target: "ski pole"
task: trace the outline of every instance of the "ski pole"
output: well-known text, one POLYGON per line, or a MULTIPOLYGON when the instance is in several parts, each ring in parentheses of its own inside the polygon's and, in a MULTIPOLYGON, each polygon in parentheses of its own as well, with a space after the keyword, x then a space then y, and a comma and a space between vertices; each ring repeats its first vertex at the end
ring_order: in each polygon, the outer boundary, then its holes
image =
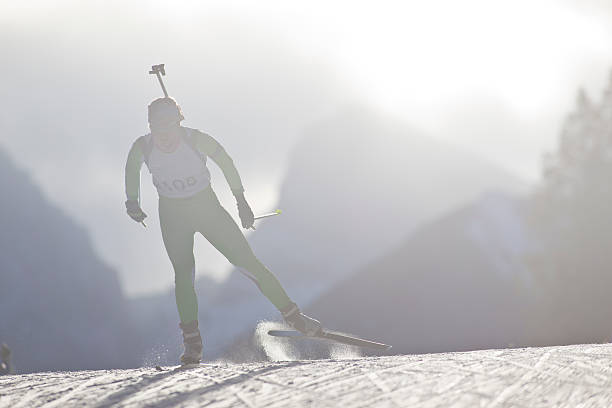
POLYGON ((282 211, 279 209, 278 209, 274 212, 265 214, 255 217, 254 216, 254 220, 256 220, 260 219, 277 215, 281 214, 282 211))
MULTIPOLYGON (((168 98, 168 94, 162 79, 161 76, 164 75, 165 77, 165 69, 164 64, 157 64, 159 65, 154 65, 151 67, 151 71, 149 71, 149 74, 153 74, 156 75, 163 92, 165 97, 168 98)), ((147 226, 144 222, 144 221, 139 222, 143 225, 143 227, 147 228, 147 226)))
POLYGON ((168 94, 163 82, 161 75, 165 75, 165 70, 164 65, 166 64, 160 64, 156 65, 153 65, 149 74, 153 74, 156 75, 161 87, 164 94, 166 98, 168 98, 168 94))
MULTIPOLYGON (((274 212, 265 214, 259 215, 261 216, 254 217, 254 220, 256 220, 273 216, 281 214, 281 210, 279 209, 278 209, 274 212)), ((251 226, 252 231, 257 229, 253 226, 251 226)))

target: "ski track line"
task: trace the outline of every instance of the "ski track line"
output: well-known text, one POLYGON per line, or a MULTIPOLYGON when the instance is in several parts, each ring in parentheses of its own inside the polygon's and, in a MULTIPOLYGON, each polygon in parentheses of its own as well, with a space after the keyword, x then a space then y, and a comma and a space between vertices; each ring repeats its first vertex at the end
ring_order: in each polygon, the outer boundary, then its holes
MULTIPOLYGON (((150 376, 146 375, 137 380, 122 387, 116 392, 106 396, 104 400, 98 402, 95 406, 98 407, 106 407, 124 405, 136 396, 142 397, 142 393, 147 396, 147 391, 152 388, 156 390, 161 389, 166 385, 164 381, 169 378, 171 383, 174 383, 178 380, 170 378, 176 373, 170 371, 154 374, 150 376), (160 382, 162 384, 156 384, 160 382)), ((126 380, 127 379, 123 379, 122 382, 126 380)))
MULTIPOLYGON (((425 406, 434 406, 445 407, 449 406, 449 395, 460 394, 460 395, 472 394, 480 398, 489 401, 493 400, 493 395, 479 391, 460 388, 450 392, 450 389, 464 382, 475 384, 480 386, 499 383, 499 378, 490 376, 482 369, 478 371, 464 367, 460 364, 462 361, 453 360, 447 361, 440 359, 437 363, 441 363, 445 366, 438 367, 438 370, 427 370, 413 369, 408 372, 403 370, 399 372, 407 374, 421 373, 426 375, 411 385, 394 390, 385 395, 380 395, 365 401, 362 406, 365 407, 375 406, 381 400, 392 396, 396 402, 397 400, 396 394, 407 394, 411 392, 407 397, 410 402, 410 406, 417 404, 425 406), (414 389, 417 391, 429 388, 424 386, 425 383, 432 383, 431 390, 421 395, 416 395, 410 391, 414 389), (453 374, 459 378, 449 383, 443 378, 447 375, 453 374), (444 384, 441 388, 434 391, 435 385, 440 383, 444 384), (476 383, 475 375, 485 377, 476 383), (441 399, 438 404, 434 399, 441 399), (432 378, 433 373, 437 374, 432 378), (461 373, 468 374, 463 376, 461 373), (423 381, 424 377, 427 381, 423 381)), ((484 363, 482 357, 479 361, 464 361, 473 364, 484 363)), ((476 402, 472 401, 467 405, 461 406, 476 406, 476 402)), ((399 406, 407 406, 404 399, 399 406)), ((499 356, 503 352, 498 352, 494 354, 499 356)), ((478 405, 483 405, 481 400, 478 405)))
MULTIPOLYGON (((302 385, 300 388, 304 391, 308 392, 307 388, 311 388, 313 386, 319 386, 315 388, 317 393, 324 391, 331 386, 335 386, 342 384, 349 383, 349 385, 354 386, 359 378, 367 378, 368 373, 363 373, 363 370, 372 370, 372 368, 363 368, 363 361, 362 366, 354 365, 346 369, 340 370, 335 370, 333 373, 319 377, 315 380, 302 385), (339 373, 344 373, 352 370, 354 371, 359 370, 360 374, 347 377, 341 376, 342 380, 334 381, 338 376, 339 373)), ((384 372, 411 365, 421 364, 421 361, 410 361, 412 362, 399 364, 395 366, 379 369, 378 372, 384 372)), ((329 398, 332 402, 339 399, 345 395, 354 394, 354 387, 351 387, 343 393, 336 392, 329 398)), ((362 403, 356 406, 368 406, 367 404, 363 405, 362 403)), ((331 404, 335 406, 338 406, 336 402, 331 404)), ((343 401, 338 401, 338 403, 343 403, 343 401)))
POLYGON ((578 360, 576 360, 571 363, 583 368, 594 368, 591 366, 596 366, 604 373, 592 372, 591 371, 590 375, 595 376, 602 380, 610 385, 612 378, 612 373, 609 373, 612 367, 603 365, 594 361, 590 361, 587 366, 587 364, 578 360))
MULTIPOLYGON (((40 393, 37 389, 37 384, 32 382, 32 379, 26 383, 26 380, 21 382, 27 384, 17 388, 21 393, 14 392, 14 388, 10 388, 11 393, 6 393, 0 400, 2 402, 2 406, 8 406, 6 401, 10 400, 12 403, 10 406, 13 407, 28 406, 24 404, 38 397, 40 393), (21 400, 25 401, 22 404, 21 400)), ((10 383, 8 384, 3 384, 3 390, 7 390, 13 385, 10 383)))
POLYGON ((93 376, 93 378, 85 379, 78 385, 67 388, 67 392, 62 395, 58 398, 54 400, 43 405, 44 408, 63 407, 73 396, 77 396, 77 394, 83 390, 91 385, 95 384, 99 380, 110 376, 110 374, 107 374, 100 377, 93 376))
MULTIPOLYGON (((448 367, 449 374, 456 369, 473 375, 462 376, 450 385, 446 386, 436 392, 431 391, 422 395, 423 398, 430 394, 430 400, 415 397, 411 399, 411 403, 419 406, 436 407, 447 407, 452 401, 452 406, 464 406, 468 407, 479 406, 495 406, 495 398, 500 399, 500 395, 491 394, 483 391, 492 387, 499 386, 504 377, 509 375, 502 365, 500 368, 502 371, 501 375, 492 376, 489 370, 484 367, 481 371, 468 370, 463 367, 455 365, 448 367), (460 399, 468 395, 472 395, 479 400, 476 401, 467 401, 460 403, 452 396, 458 394, 460 399), (463 387, 458 387, 454 390, 450 390, 463 382, 468 382, 467 386, 463 387), (476 381, 474 373, 485 378, 476 381)), ((528 405, 522 404, 517 401, 512 401, 512 406, 530 408, 534 405, 528 405)), ((505 390, 511 387, 515 388, 524 384, 520 378, 509 387, 506 387, 505 390)), ((533 371, 529 371, 521 377, 525 378, 529 375, 533 376, 537 375, 533 371)), ((411 387, 399 390, 403 392, 408 391, 411 387)), ((375 403, 379 398, 368 403, 375 403)), ((545 355, 542 355, 538 358, 542 359, 545 355)), ((505 364, 511 362, 504 360, 505 364)), ((417 387, 417 390, 424 387, 417 387)), ((443 382, 447 382, 442 378, 443 382)))
POLYGON ((560 370, 572 371, 571 377, 577 377, 576 373, 579 373, 583 381, 580 385, 596 388, 605 387, 605 388, 609 387, 611 378, 610 373, 606 373, 606 371, 610 370, 610 367, 606 367, 592 360, 587 363, 584 360, 584 355, 580 356, 575 356, 574 358, 564 362, 553 362, 558 365, 560 370))
POLYGON ((240 401, 249 408, 257 408, 252 404, 247 400, 247 399, 242 396, 241 396, 240 392, 234 392, 234 394, 239 401, 240 401))
MULTIPOLYGON (((438 384, 444 383, 446 376, 445 374, 439 374, 433 377, 429 376, 424 378, 420 378, 417 382, 393 391, 389 394, 380 394, 369 400, 366 401, 360 406, 365 407, 370 407, 374 406, 392 396, 396 402, 399 397, 403 401, 408 398, 412 404, 419 404, 425 406, 433 406, 435 399, 441 399, 444 401, 439 405, 445 407, 449 405, 449 401, 447 395, 434 390, 438 384)), ((459 383, 466 378, 462 377, 454 383, 459 383)), ((400 406, 406 406, 401 403, 400 406)))
MULTIPOLYGON (((262 375, 251 375, 250 372, 237 371, 234 369, 229 369, 224 366, 223 370, 228 370, 249 376, 253 380, 262 382, 267 384, 276 386, 281 388, 284 392, 279 395, 277 393, 278 399, 284 399, 286 393, 289 393, 297 391, 303 392, 305 390, 299 387, 296 387, 288 384, 284 384, 277 381, 271 380, 266 378, 262 378, 262 375)), ((334 405, 323 399, 318 403, 334 407, 334 405)))
MULTIPOLYGON (((500 377, 487 377, 483 380, 475 380, 473 376, 464 376, 454 382, 442 392, 439 391, 434 394, 433 398, 444 399, 436 406, 444 407, 448 406, 448 400, 454 400, 454 395, 459 394, 459 398, 464 397, 468 395, 472 395, 478 398, 478 402, 472 401, 462 405, 465 406, 482 406, 485 404, 490 404, 496 395, 479 390, 479 388, 486 388, 490 386, 499 385, 500 377), (467 387, 463 388, 457 386, 465 382, 467 387), (452 390, 453 386, 457 389, 452 390), (474 389, 470 389, 470 385, 474 389)), ((481 375, 486 375, 483 373, 478 373, 481 375)))
MULTIPOLYGON (((380 390, 388 397, 393 404, 398 407, 402 407, 402 403, 397 401, 394 394, 394 390, 388 387, 383 380, 379 378, 375 371, 366 371, 366 377, 380 390)), ((360 369, 363 371, 366 369, 362 368, 360 369)))
MULTIPOLYGON (((27 407, 25 408, 30 407, 35 405, 36 404, 32 403, 39 395, 36 391, 32 390, 26 392, 25 396, 17 397, 19 398, 17 403, 15 404, 10 405, 10 406, 14 408, 27 407)), ((9 405, 5 405, 3 404, 1 398, 0 400, 0 406, 4 407, 8 407, 9 405)), ((11 398, 12 402, 13 398, 11 398)))
MULTIPOLYGON (((360 403, 359 407, 370 407, 374 406, 382 400, 386 399, 390 397, 394 397, 392 401, 401 407, 407 406, 405 400, 397 404, 397 394, 408 394, 408 399, 410 400, 410 404, 423 403, 422 399, 418 392, 423 390, 425 384, 431 383, 433 385, 440 383, 440 379, 449 372, 439 372, 436 376, 431 376, 431 371, 421 370, 422 373, 429 374, 424 377, 420 377, 418 381, 412 383, 407 386, 393 390, 385 394, 380 394, 373 397, 360 403), (416 392, 411 392, 411 390, 416 390, 416 392)), ((430 390, 429 394, 433 394, 435 396, 439 396, 439 393, 432 393, 430 390)), ((448 406, 448 403, 447 403, 441 406, 448 406)), ((460 380, 465 379, 465 377, 461 377, 460 380)))
POLYGON ((283 384, 266 378, 262 378, 262 376, 260 375, 252 375, 250 371, 245 371, 224 367, 220 369, 222 370, 232 372, 236 374, 245 375, 249 377, 249 378, 253 380, 262 382, 273 385, 279 386, 285 388, 291 388, 290 385, 283 384))
MULTIPOLYGON (((327 394, 325 398, 321 400, 320 389, 317 389, 317 393, 315 394, 303 387, 287 385, 278 382, 263 378, 262 375, 253 375, 252 374, 242 372, 254 380, 263 382, 272 385, 280 387, 284 391, 280 393, 275 393, 272 399, 267 401, 265 405, 270 407, 275 406, 280 402, 282 407, 287 405, 287 393, 290 398, 297 391, 301 397, 305 397, 310 400, 314 400, 318 406, 324 405, 328 406, 337 407, 338 405, 330 401, 336 398, 339 394, 327 394)), ((339 371, 343 372, 348 370, 336 370, 335 372, 329 375, 324 375, 323 378, 336 377, 339 371)), ((302 367, 315 363, 304 364, 300 362, 302 364, 291 364, 291 366, 302 367)), ((321 381, 321 376, 317 378, 321 381)), ((230 369, 231 371, 235 371, 235 369, 230 369)), ((266 372, 264 375, 269 375, 266 372)), ((295 374, 299 375, 299 372, 295 374)), ((224 367, 223 369, 228 369, 224 367)))
MULTIPOLYGON (((232 387, 244 383, 251 378, 247 374, 242 374, 227 378, 221 381, 211 377, 209 373, 194 370, 193 372, 195 377, 199 377, 204 376, 213 381, 213 384, 204 387, 200 387, 187 391, 183 391, 174 396, 156 402, 154 406, 163 407, 173 407, 190 403, 199 406, 205 405, 202 401, 193 401, 203 397, 206 397, 206 405, 212 406, 218 405, 218 399, 222 401, 224 407, 227 407, 227 398, 223 398, 223 392, 231 392, 237 400, 241 399, 235 395, 236 391, 233 391, 232 387), (221 397, 218 396, 220 391, 221 397)), ((264 366, 256 367, 255 371, 257 373, 276 371, 282 370, 286 366, 264 366)))
POLYGON ((509 397, 514 394, 516 390, 523 386, 523 383, 528 381, 535 377, 540 371, 538 370, 545 360, 549 358, 552 353, 550 350, 541 355, 535 365, 532 367, 517 363, 497 357, 490 357, 493 359, 498 359, 511 364, 528 369, 525 373, 511 385, 504 388, 490 404, 489 407, 490 408, 504 404, 509 397))
MULTIPOLYGON (((18 391, 30 389, 35 386, 41 388, 46 388, 53 387, 53 384, 46 384, 43 382, 47 381, 48 383, 48 378, 39 376, 34 377, 30 374, 26 374, 23 378, 32 378, 29 383, 26 383, 26 385, 20 386, 14 386, 10 382, 7 386, 13 386, 14 391, 18 391)), ((15 384, 18 384, 19 382, 23 383, 26 382, 22 379, 21 381, 16 381, 15 384)), ((70 381, 63 378, 63 382, 70 381)))
MULTIPOLYGON (((163 396, 161 400, 156 402, 155 406, 162 407, 174 407, 178 405, 185 405, 200 397, 210 397, 205 405, 212 405, 216 399, 214 395, 216 392, 232 385, 242 383, 243 376, 239 375, 223 377, 223 380, 219 380, 207 373, 202 373, 201 370, 195 368, 184 372, 174 372, 175 376, 181 381, 201 381, 203 384, 187 391, 183 390, 175 396, 168 394, 163 396), (204 378, 210 382, 204 383, 204 378)), ((204 405, 201 401, 197 405, 202 406, 204 405)))
POLYGON ((156 382, 154 386, 148 386, 143 389, 139 389, 134 393, 126 398, 118 402, 117 406, 126 406, 143 404, 147 406, 149 402, 154 402, 157 398, 162 400, 158 402, 163 402, 165 394, 161 392, 165 389, 170 389, 184 380, 180 375, 175 375, 156 382))
MULTIPOLYGON (((510 360, 500 358, 490 357, 493 359, 503 361, 509 364, 529 370, 545 376, 552 377, 560 381, 575 385, 582 386, 587 386, 595 388, 608 388, 608 387, 595 384, 588 384, 577 382, 572 378, 562 375, 557 372, 552 372, 548 370, 540 370, 538 364, 540 361, 534 366, 530 366, 525 364, 510 360)), ((539 358, 542 358, 545 354, 548 358, 553 351, 547 351, 539 358)))
MULTIPOLYGON (((67 402, 74 397, 78 398, 80 393, 85 389, 96 385, 101 386, 114 383, 123 382, 123 379, 117 380, 117 372, 101 374, 98 372, 82 372, 78 374, 70 377, 66 387, 60 391, 54 391, 48 394, 39 395, 39 399, 42 397, 48 401, 40 406, 50 408, 59 406, 61 407, 66 406, 67 402), (57 396, 56 398, 50 398, 57 396)), ((90 398, 95 398, 95 393, 100 391, 100 387, 96 387, 89 393, 79 401, 82 405, 84 399, 90 398)), ((51 381, 49 386, 55 386, 51 381)))
POLYGON ((587 354, 598 355, 602 355, 606 357, 607 358, 611 358, 612 356, 612 349, 609 344, 605 343, 607 344, 603 344, 595 345, 596 346, 591 345, 588 347, 581 347, 581 349, 584 349, 583 353, 587 354), (604 353, 606 354, 601 353, 602 349, 610 349, 611 353, 604 353), (597 351, 597 353, 592 353, 592 351, 597 351))
MULTIPOLYGON (((339 384, 342 382, 336 380, 341 373, 346 373, 350 371, 362 371, 355 361, 349 368, 342 370, 334 370, 334 365, 328 362, 324 362, 324 367, 320 367, 318 371, 325 369, 333 371, 328 374, 319 375, 316 380, 307 382, 297 387, 311 405, 315 395, 319 395, 323 392, 326 396, 325 401, 328 405, 335 407, 341 406, 350 402, 341 398, 348 395, 352 396, 354 395, 358 398, 363 398, 364 397, 355 394, 353 385, 354 381, 348 385, 352 386, 346 390, 337 390, 337 391, 330 393, 324 388, 330 384, 339 384), (313 385, 319 385, 313 390, 312 391, 313 385)), ((348 377, 348 382, 357 377, 353 375, 348 377)), ((362 388, 362 393, 366 390, 362 388)), ((362 360, 361 365, 365 364, 362 360)), ((345 376, 341 376, 340 378, 345 378, 345 376)), ((301 373, 295 373, 299 375, 301 373)))
MULTIPOLYGON (((202 375, 197 375, 199 371, 196 368, 183 371, 173 372, 169 378, 164 378, 152 387, 147 387, 137 394, 120 402, 124 406, 129 406, 131 399, 137 398, 137 402, 159 399, 153 405, 165 404, 165 398, 171 394, 166 394, 159 392, 165 389, 169 389, 172 394, 173 390, 173 385, 179 383, 190 380, 191 384, 195 384, 194 381, 202 381, 202 375)), ((191 390, 182 390, 181 392, 195 393, 199 390, 208 388, 214 385, 218 385, 225 382, 232 381, 237 377, 232 377, 224 378, 223 381, 219 381, 206 374, 203 376, 212 382, 211 383, 205 384, 197 384, 195 388, 191 390)))
MULTIPOLYGON (((286 405, 287 395, 292 396, 297 391, 302 394, 306 391, 302 388, 280 383, 280 382, 262 378, 263 375, 269 375, 269 373, 256 374, 254 375, 249 372, 239 371, 235 369, 229 369, 226 367, 222 367, 221 370, 227 370, 247 376, 252 380, 279 387, 282 389, 282 393, 275 393, 273 396, 272 401, 268 401, 265 405, 271 407, 275 406, 278 402, 282 402, 282 405, 286 405)), ((337 407, 325 399, 320 399, 320 395, 317 395, 317 406, 325 405, 326 406, 337 407)), ((290 368, 304 366, 300 361, 299 364, 286 364, 282 367, 290 368)), ((313 398, 312 394, 307 393, 309 398, 313 398)))
POLYGON ((33 384, 31 383, 27 386, 21 388, 27 388, 26 395, 18 398, 17 402, 10 406, 15 408, 19 408, 21 407, 28 408, 32 406, 30 401, 43 398, 46 400, 53 399, 49 402, 43 402, 41 406, 47 405, 59 398, 61 398, 61 393, 70 392, 74 387, 74 377, 62 379, 60 384, 48 383, 46 384, 42 382, 46 380, 37 376, 37 377, 32 380, 37 381, 33 384), (58 391, 56 388, 59 386, 64 386, 64 388, 58 391), (54 396, 59 394, 59 397, 53 398, 54 396))
POLYGON ((330 373, 322 376, 318 376, 318 377, 303 384, 299 384, 299 388, 305 389, 311 386, 316 385, 329 379, 332 379, 338 377, 338 375, 354 369, 353 365, 350 367, 341 367, 330 373))
MULTIPOLYGON (((348 382, 353 381, 358 378, 361 378, 367 375, 363 373, 356 375, 336 381, 331 382, 331 381, 326 384, 318 386, 317 391, 327 388, 331 386, 336 386, 336 385, 348 382)), ((379 370, 379 373, 393 370, 397 368, 401 368, 413 365, 422 364, 419 360, 418 362, 403 363, 391 367, 387 367, 379 370)), ((314 381, 311 383, 307 385, 309 386, 316 385, 320 383, 320 381, 314 381)), ((351 367, 350 369, 342 370, 343 371, 348 371, 357 367, 351 367)))
POLYGON ((316 386, 323 382, 325 382, 328 380, 332 380, 338 377, 345 378, 342 374, 346 373, 346 372, 358 369, 358 365, 353 364, 348 367, 343 367, 337 368, 329 373, 321 376, 317 376, 317 377, 311 380, 299 385, 299 388, 305 389, 309 387, 316 386))
MULTIPOLYGON (((375 371, 371 371, 373 372, 366 372, 366 377, 379 389, 383 392, 387 393, 391 392, 391 389, 377 376, 375 371)), ((362 371, 365 371, 364 368, 361 368, 362 371)))
MULTIPOLYGON (((244 397, 243 397, 239 391, 232 391, 232 393, 241 403, 245 405, 249 408, 257 408, 252 404, 244 397)), ((205 373, 204 376, 208 377, 208 378, 220 387, 218 388, 222 390, 224 386, 223 382, 218 381, 217 379, 205 373)), ((237 378, 241 376, 245 376, 249 378, 249 379, 253 379, 250 374, 249 372, 248 372, 237 375, 239 376, 234 377, 237 378)), ((236 384, 232 384, 228 386, 230 388, 236 384)), ((236 372, 233 373, 236 374, 236 372)))
MULTIPOLYGON (((29 402, 39 396, 39 392, 35 389, 36 385, 29 384, 16 388, 17 391, 24 391, 20 394, 16 393, 14 388, 11 388, 11 394, 6 393, 4 398, 10 401, 17 400, 9 406, 14 408, 18 408, 22 406, 27 407, 31 406, 29 402)), ((6 407, 10 405, 5 405, 4 401, 2 397, 0 397, 0 407, 6 407)), ((2 384, 3 389, 8 389, 11 387, 11 383, 7 384, 2 384)))
MULTIPOLYGON (((568 351, 564 353, 564 354, 568 356, 571 355, 586 355, 605 359, 609 359, 612 358, 612 353, 608 354, 606 353, 585 351, 581 352, 576 351, 572 350, 568 350, 568 351)), ((591 350, 597 350, 595 349, 588 349, 591 350)))

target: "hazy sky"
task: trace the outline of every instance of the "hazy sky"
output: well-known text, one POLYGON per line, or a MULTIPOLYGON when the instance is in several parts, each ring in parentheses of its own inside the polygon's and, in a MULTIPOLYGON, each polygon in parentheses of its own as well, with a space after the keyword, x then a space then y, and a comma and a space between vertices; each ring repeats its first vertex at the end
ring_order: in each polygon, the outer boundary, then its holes
POLYGON ((331 2, 315 1, 298 9, 289 1, 281 7, 276 3, 268 3, 258 11, 273 24, 281 27, 300 49, 314 52, 332 62, 361 94, 375 105, 405 118, 419 127, 489 157, 495 157, 500 164, 531 181, 539 176, 540 153, 553 145, 562 113, 570 109, 577 86, 584 86, 597 98, 612 66, 612 32, 609 15, 612 3, 602 1, 567 1, 529 0, 497 1, 485 0, 447 1, 426 1, 331 2), (512 131, 501 129, 501 133, 492 134, 488 113, 499 116, 503 111, 507 117, 503 122, 514 122, 512 131))
MULTIPOLYGON (((539 152, 551 146, 556 124, 545 130, 550 134, 530 135, 509 140, 491 135, 488 141, 472 134, 474 123, 465 124, 464 129, 456 129, 460 118, 471 106, 499 105, 530 127, 535 126, 544 115, 554 117, 570 108, 576 88, 584 85, 595 97, 605 82, 611 65, 612 30, 609 25, 611 4, 603 0, 519 0, 509 1, 469 0, 458 2, 448 0, 355 2, 314 0, 306 3, 286 1, 177 1, 118 2, 114 1, 30 1, 5 3, 0 21, 23 30, 43 31, 49 29, 54 34, 72 35, 75 41, 80 36, 95 35, 102 52, 140 41, 153 54, 164 55, 173 39, 180 43, 186 37, 208 41, 223 31, 222 24, 210 26, 216 19, 240 26, 256 37, 268 37, 288 47, 296 56, 311 59, 327 65, 361 97, 376 106, 403 117, 419 127, 485 154, 500 156, 499 142, 506 144, 507 152, 498 158, 502 164, 529 179, 535 179, 539 172, 539 152)), ((167 61, 171 73, 173 61, 167 61)))
MULTIPOLYGON (((0 3, 0 48, 5 95, 0 114, 0 143, 34 176, 48 195, 90 229, 97 248, 109 263, 118 268, 128 293, 147 292, 173 283, 154 220, 149 231, 136 230, 123 214, 123 165, 130 143, 146 130, 146 104, 161 92, 146 71, 153 63, 167 63, 167 86, 182 104, 190 126, 202 128, 220 138, 239 166, 257 213, 273 209, 289 151, 304 126, 347 103, 366 104, 402 118, 410 125, 484 156, 525 179, 537 181, 541 154, 553 147, 564 114, 571 108, 577 88, 582 86, 597 99, 612 68, 611 6, 605 1, 540 0, 390 1, 364 2, 349 1, 173 1, 38 1, 0 3), (144 260, 129 242, 135 242, 160 254, 144 260)), ((224 260, 199 243, 200 264, 217 271, 227 267, 224 260)), ((142 171, 146 212, 155 213, 154 194, 146 170, 142 171)), ((219 192, 227 206, 233 205, 227 192, 219 192)))

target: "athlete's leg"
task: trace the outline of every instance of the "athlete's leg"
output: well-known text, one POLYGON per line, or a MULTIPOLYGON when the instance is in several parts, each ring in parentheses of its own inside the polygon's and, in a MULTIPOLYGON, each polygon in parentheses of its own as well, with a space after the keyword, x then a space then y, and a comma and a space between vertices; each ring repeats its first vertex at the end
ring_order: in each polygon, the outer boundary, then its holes
POLYGON ((174 269, 175 275, 175 292, 176 302, 181 322, 188 323, 197 320, 198 308, 197 299, 194 288, 195 268, 195 262, 193 251, 195 229, 190 223, 189 217, 181 210, 181 206, 168 200, 160 199, 159 212, 163 242, 174 269))
POLYGON ((206 202, 203 215, 198 230, 205 238, 245 275, 254 281, 263 294, 280 310, 285 308, 292 303, 285 291, 276 277, 257 259, 237 224, 229 214, 221 205, 211 188, 206 195, 206 202))

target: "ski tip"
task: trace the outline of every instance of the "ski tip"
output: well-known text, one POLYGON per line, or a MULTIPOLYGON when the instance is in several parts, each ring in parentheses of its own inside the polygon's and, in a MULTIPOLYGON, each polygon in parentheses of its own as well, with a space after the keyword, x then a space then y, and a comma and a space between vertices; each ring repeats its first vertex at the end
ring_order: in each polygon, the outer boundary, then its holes
POLYGON ((282 213, 281 209, 276 209, 275 213, 277 214, 281 214, 282 213))

